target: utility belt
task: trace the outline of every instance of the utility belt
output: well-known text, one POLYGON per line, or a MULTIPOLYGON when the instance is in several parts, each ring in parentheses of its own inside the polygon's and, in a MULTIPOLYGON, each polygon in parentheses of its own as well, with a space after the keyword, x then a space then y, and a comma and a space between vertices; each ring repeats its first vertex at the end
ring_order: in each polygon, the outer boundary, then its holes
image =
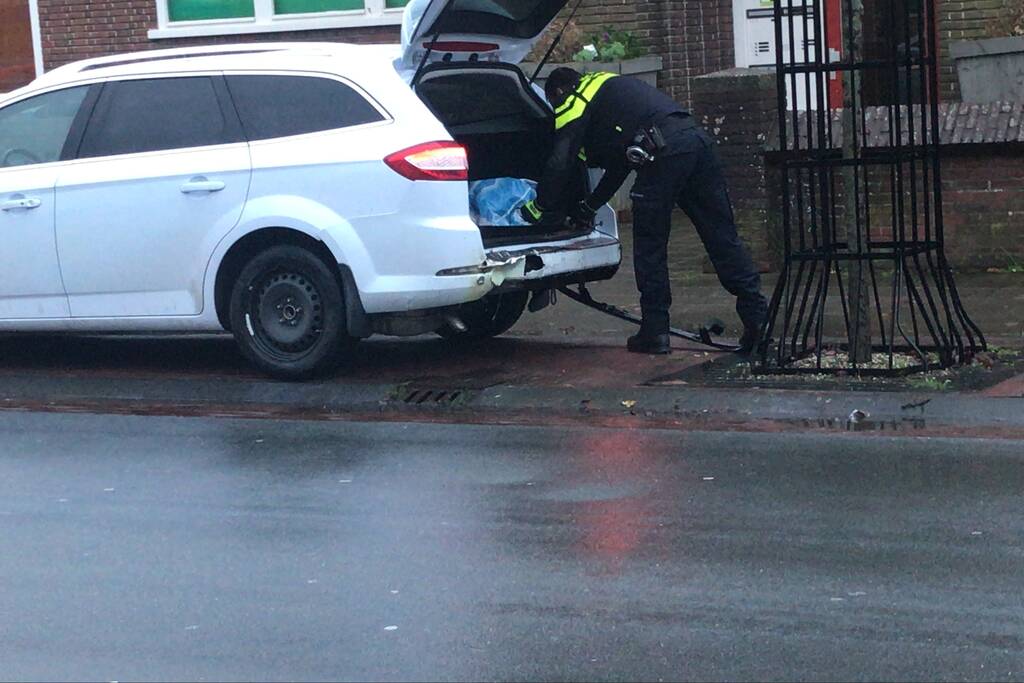
POLYGON ((699 127, 696 121, 691 115, 676 113, 663 118, 657 123, 639 129, 633 141, 626 149, 626 160, 631 169, 637 170, 652 163, 668 149, 667 136, 699 127))

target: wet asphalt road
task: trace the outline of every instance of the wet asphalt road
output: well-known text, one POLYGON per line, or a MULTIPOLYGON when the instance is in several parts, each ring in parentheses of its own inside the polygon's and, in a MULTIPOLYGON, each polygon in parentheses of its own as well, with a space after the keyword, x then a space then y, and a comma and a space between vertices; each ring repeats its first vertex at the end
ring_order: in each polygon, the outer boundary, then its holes
POLYGON ((346 680, 1018 679, 1024 677, 1024 452, 1020 443, 781 435, 140 418, 0 413, 0 633, 0 678, 63 680, 197 679, 346 680))

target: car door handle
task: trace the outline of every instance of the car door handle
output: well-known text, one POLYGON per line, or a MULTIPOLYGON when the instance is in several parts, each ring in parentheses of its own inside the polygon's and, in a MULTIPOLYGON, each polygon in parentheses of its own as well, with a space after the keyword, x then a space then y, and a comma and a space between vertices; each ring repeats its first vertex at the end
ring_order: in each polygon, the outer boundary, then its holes
POLYGON ((226 188, 226 184, 222 181, 211 181, 204 178, 195 178, 184 184, 181 188, 181 192, 186 194, 201 193, 213 193, 222 191, 226 188))
POLYGON ((27 210, 39 208, 42 204, 41 200, 37 198, 20 197, 8 200, 0 203, 0 208, 4 211, 27 210))

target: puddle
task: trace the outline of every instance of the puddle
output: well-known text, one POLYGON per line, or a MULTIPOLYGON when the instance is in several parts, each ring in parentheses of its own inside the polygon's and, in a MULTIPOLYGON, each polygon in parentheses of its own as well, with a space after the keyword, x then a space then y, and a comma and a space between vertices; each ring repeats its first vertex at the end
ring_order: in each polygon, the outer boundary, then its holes
POLYGON ((542 492, 535 498, 550 502, 579 503, 612 501, 635 497, 643 494, 645 490, 641 485, 582 484, 554 491, 542 492))

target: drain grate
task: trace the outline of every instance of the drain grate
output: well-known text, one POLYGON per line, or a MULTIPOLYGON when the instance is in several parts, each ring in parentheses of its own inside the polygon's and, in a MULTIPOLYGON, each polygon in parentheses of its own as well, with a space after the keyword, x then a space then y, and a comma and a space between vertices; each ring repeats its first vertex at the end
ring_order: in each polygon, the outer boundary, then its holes
POLYGON ((466 396, 465 390, 453 389, 442 390, 438 389, 409 389, 406 393, 403 399, 403 403, 410 405, 450 405, 454 404, 466 396))

